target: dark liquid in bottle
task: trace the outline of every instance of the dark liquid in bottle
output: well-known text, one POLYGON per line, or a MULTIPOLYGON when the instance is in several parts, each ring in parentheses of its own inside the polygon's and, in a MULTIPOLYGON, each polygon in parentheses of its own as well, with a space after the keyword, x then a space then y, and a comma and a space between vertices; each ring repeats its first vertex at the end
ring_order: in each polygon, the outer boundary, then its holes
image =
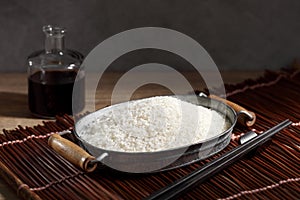
MULTIPOLYGON (((73 88, 77 74, 77 71, 64 71, 48 71, 44 73, 40 71, 35 73, 28 78, 28 84, 29 108, 32 113, 38 116, 43 117, 53 117, 59 114, 72 114, 72 100, 73 88)), ((77 89, 79 89, 79 94, 73 99, 75 102, 76 108, 75 108, 77 112, 81 111, 84 107, 84 76, 83 76, 76 80, 77 89)))

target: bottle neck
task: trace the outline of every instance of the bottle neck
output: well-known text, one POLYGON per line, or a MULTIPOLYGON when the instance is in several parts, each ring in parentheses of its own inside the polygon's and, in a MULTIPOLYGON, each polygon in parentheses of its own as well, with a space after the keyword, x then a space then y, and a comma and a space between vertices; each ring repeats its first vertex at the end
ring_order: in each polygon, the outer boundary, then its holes
POLYGON ((50 36, 46 36, 45 45, 45 52, 48 53, 52 52, 53 50, 60 51, 64 50, 64 37, 58 37, 50 36))
POLYGON ((63 51, 64 49, 64 41, 65 29, 60 27, 55 27, 53 26, 49 25, 43 27, 43 32, 44 32, 46 37, 45 42, 45 51, 46 53, 50 53, 53 51, 63 51))

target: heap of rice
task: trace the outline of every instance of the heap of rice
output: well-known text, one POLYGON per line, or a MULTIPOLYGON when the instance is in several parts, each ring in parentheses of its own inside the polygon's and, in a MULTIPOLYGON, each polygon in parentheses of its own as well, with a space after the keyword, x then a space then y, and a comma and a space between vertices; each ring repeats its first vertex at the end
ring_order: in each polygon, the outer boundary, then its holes
POLYGON ((86 125, 80 133, 80 137, 89 143, 100 148, 116 151, 133 152, 150 152, 164 150, 194 144, 202 140, 213 137, 227 129, 224 116, 217 112, 204 107, 195 105, 178 99, 173 97, 164 96, 160 96, 131 101, 120 106, 116 106, 99 116, 91 123, 86 125))

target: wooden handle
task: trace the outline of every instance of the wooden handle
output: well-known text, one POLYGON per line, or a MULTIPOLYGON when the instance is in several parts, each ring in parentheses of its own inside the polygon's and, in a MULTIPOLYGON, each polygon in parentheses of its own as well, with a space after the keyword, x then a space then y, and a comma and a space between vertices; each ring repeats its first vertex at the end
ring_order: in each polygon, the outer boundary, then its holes
POLYGON ((218 100, 230 106, 237 112, 238 116, 238 122, 242 124, 247 126, 251 126, 255 123, 256 119, 256 117, 255 113, 247 110, 243 107, 235 103, 217 96, 213 95, 209 95, 209 97, 213 99, 218 100))
POLYGON ((62 156, 70 162, 75 165, 87 172, 91 172, 95 170, 98 164, 94 162, 90 162, 96 158, 92 156, 85 151, 83 149, 72 142, 62 137, 58 134, 54 134, 49 138, 48 143, 48 145, 53 148, 56 152, 62 156))

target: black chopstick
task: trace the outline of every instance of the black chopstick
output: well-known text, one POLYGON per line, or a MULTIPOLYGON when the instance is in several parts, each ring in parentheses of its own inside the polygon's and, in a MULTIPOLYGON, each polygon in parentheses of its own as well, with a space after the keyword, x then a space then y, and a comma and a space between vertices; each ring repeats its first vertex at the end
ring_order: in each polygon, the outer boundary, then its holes
POLYGON ((156 200, 161 199, 166 200, 171 199, 183 192, 192 186, 196 183, 200 183, 236 161, 241 157, 245 155, 254 149, 260 146, 276 133, 293 123, 288 119, 273 127, 261 134, 255 137, 249 141, 227 152, 218 158, 206 164, 199 169, 196 170, 188 175, 185 176, 173 183, 153 193, 145 199, 148 200, 156 200))

